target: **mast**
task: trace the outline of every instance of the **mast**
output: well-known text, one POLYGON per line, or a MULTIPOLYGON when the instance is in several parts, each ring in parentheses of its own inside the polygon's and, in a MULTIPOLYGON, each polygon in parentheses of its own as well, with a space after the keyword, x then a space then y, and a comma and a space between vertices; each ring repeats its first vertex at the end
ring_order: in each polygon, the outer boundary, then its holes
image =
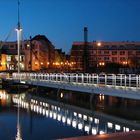
MULTIPOLYGON (((18 61, 18 77, 20 73, 20 54, 21 40, 21 33, 22 31, 20 23, 20 9, 19 11, 20 6, 20 2, 21 1, 17 0, 18 4, 18 23, 16 31, 17 31, 17 47, 18 61)), ((18 102, 18 106, 17 109, 18 107, 17 114, 17 134, 15 139, 18 140, 22 140, 21 136, 20 121, 20 103, 21 97, 20 97, 18 102)), ((18 87, 18 95, 19 93, 19 85, 18 87)))
POLYGON ((18 61, 18 74, 20 74, 20 53, 21 39, 21 33, 22 31, 20 21, 20 1, 18 0, 18 23, 16 31, 17 31, 17 47, 18 61))

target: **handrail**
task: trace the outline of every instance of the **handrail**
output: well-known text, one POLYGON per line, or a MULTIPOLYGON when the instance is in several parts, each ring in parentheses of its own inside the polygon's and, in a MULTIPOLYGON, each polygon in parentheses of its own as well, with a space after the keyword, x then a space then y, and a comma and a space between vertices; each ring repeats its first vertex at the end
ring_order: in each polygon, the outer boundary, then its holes
POLYGON ((140 88, 140 75, 130 74, 127 75, 123 74, 91 74, 85 73, 87 74, 81 73, 23 73, 17 74, 19 73, 13 73, 12 76, 13 79, 28 80, 36 81, 40 81, 45 82, 45 81, 56 82, 70 83, 74 84, 95 85, 109 86, 108 85, 124 87, 133 87, 140 88))

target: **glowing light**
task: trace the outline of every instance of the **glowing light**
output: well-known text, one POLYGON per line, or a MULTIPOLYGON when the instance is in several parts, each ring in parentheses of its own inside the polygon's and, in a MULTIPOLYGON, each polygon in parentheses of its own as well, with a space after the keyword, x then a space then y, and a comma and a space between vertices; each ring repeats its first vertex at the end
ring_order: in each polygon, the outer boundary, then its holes
POLYGON ((126 128, 126 132, 129 132, 130 131, 129 128, 126 128))
POLYGON ((99 119, 95 118, 94 120, 95 124, 99 124, 99 119))
POLYGON ((85 130, 88 134, 89 132, 89 126, 86 125, 85 128, 85 130))
POLYGON ((50 110, 50 118, 52 118, 52 112, 50 110))
POLYGON ((113 124, 110 122, 107 123, 108 128, 113 128, 113 124))
POLYGON ((43 109, 43 115, 45 115, 45 109, 43 109))
POLYGON ((72 125, 75 129, 77 124, 76 120, 74 120, 72 121, 72 125))
POLYGON ((117 125, 116 123, 115 128, 116 130, 120 130, 120 125, 117 125))
POLYGON ((92 128, 92 134, 95 135, 97 134, 97 130, 94 128, 92 128))
POLYGON ((101 42, 98 42, 97 45, 99 48, 101 46, 101 42))
POLYGON ((71 125, 71 119, 67 118, 67 124, 70 125, 71 125))
POLYGON ((60 121, 61 121, 61 115, 58 115, 57 120, 60 121))
POLYGON ((78 129, 81 130, 83 129, 83 124, 81 123, 78 124, 78 129))
POLYGON ((104 66, 105 64, 105 62, 99 62, 100 67, 101 66, 104 66))
POLYGON ((89 121, 91 121, 92 123, 93 119, 92 117, 91 117, 89 117, 89 121))
POLYGON ((30 46, 30 44, 27 44, 28 49, 30 46))
POLYGON ((78 113, 74 112, 74 116, 77 116, 77 114, 78 113))
POLYGON ((62 122, 65 123, 66 121, 66 119, 63 115, 62 120, 62 122))
POLYGON ((78 117, 81 118, 82 118, 82 114, 78 114, 78 117))
POLYGON ((87 120, 87 116, 85 115, 83 115, 83 119, 86 121, 87 120))
POLYGON ((56 119, 57 117, 57 116, 55 112, 54 111, 53 118, 56 119))
POLYGON ((62 99, 64 95, 63 94, 62 92, 60 95, 60 96, 62 99))
POLYGON ((123 65, 127 65, 129 63, 127 61, 123 61, 122 63, 123 65))
POLYGON ((48 118, 48 110, 46 110, 46 115, 48 118))
POLYGON ((101 130, 99 133, 100 135, 105 134, 105 132, 101 130))

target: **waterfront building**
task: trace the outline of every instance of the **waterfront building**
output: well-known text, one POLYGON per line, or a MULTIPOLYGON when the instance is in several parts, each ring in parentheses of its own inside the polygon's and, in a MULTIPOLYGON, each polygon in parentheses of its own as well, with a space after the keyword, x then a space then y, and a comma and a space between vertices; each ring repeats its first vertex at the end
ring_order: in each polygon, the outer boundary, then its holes
POLYGON ((70 67, 69 59, 68 55, 64 54, 66 53, 61 50, 63 49, 55 49, 55 60, 53 64, 53 65, 57 72, 58 71, 62 71, 60 72, 67 71, 70 67))
MULTIPOLYGON (((55 56, 56 54, 56 53, 55 53, 57 49, 55 49, 54 45, 43 35, 38 35, 33 38, 29 40, 26 40, 22 41, 22 44, 20 50, 20 69, 23 71, 34 71, 47 70, 51 69, 51 70, 55 67, 54 64, 57 60, 58 56, 61 58, 61 62, 59 63, 65 63, 66 59, 66 54, 61 50, 58 54, 57 52, 57 57, 55 56)), ((18 64, 17 46, 17 42, 15 41, 11 42, 0 42, 0 47, 1 45, 0 52, 0 71, 16 71, 18 67, 17 62, 18 64)))
MULTIPOLYGON (((127 42, 129 41, 123 42, 100 42, 95 41, 91 42, 87 42, 86 45, 86 53, 87 53, 86 57, 88 64, 87 72, 89 70, 95 69, 93 68, 97 67, 103 67, 108 64, 111 63, 117 64, 131 68, 136 68, 140 67, 140 42, 127 42)), ((80 71, 84 71, 84 59, 85 42, 75 42, 72 44, 71 53, 71 59, 70 57, 71 62, 73 62, 74 66, 73 64, 72 70, 80 71)))

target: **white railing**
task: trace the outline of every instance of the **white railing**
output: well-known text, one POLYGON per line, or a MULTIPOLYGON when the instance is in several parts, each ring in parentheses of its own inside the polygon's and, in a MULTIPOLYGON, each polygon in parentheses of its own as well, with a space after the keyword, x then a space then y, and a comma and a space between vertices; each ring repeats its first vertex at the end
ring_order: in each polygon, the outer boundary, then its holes
POLYGON ((10 74, 5 72, 1 72, 3 73, 0 73, 0 78, 6 78, 4 79, 10 78, 10 74))
POLYGON ((93 85, 107 86, 109 85, 116 86, 129 87, 133 87, 140 88, 140 75, 130 74, 127 75, 123 74, 116 74, 118 75, 112 74, 94 74, 72 73, 23 73, 17 74, 19 73, 13 73, 12 76, 13 79, 26 80, 48 82, 48 81, 51 82, 68 83, 74 84, 93 85))

